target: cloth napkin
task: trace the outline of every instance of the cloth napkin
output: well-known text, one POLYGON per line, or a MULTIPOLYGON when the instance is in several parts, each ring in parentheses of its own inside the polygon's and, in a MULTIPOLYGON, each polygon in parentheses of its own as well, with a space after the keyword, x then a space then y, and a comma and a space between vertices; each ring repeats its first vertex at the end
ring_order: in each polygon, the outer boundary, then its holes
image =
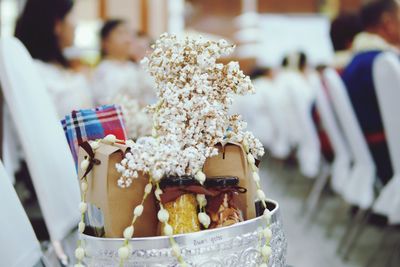
POLYGON ((72 111, 71 114, 66 115, 65 118, 61 122, 76 165, 77 166, 78 153, 79 145, 84 142, 97 139, 104 138, 106 135, 111 134, 115 135, 117 139, 124 140, 127 138, 124 119, 120 106, 114 105, 106 105, 91 109, 84 109, 76 111, 72 111))

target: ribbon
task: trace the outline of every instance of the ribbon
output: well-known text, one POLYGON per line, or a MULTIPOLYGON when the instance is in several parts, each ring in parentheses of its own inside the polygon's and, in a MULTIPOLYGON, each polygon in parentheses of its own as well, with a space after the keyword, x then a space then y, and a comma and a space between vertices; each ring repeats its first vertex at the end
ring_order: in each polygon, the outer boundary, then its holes
POLYGON ((228 202, 229 206, 236 209, 237 208, 234 202, 233 195, 236 194, 242 194, 247 192, 247 189, 239 186, 231 186, 227 187, 222 187, 210 188, 208 189, 212 194, 208 196, 207 201, 207 205, 206 209, 208 213, 213 214, 214 214, 218 211, 224 200, 225 195, 227 194, 228 196, 228 202))
POLYGON ((89 143, 90 142, 84 142, 80 144, 80 147, 82 147, 88 155, 89 159, 89 165, 85 172, 81 178, 82 179, 87 176, 88 173, 93 169, 94 165, 100 165, 101 163, 101 161, 95 158, 95 154, 92 148, 89 143))
POLYGON ((190 185, 188 186, 182 186, 168 187, 164 189, 163 188, 163 192, 160 196, 161 203, 164 204, 169 202, 174 201, 181 196, 185 194, 203 194, 207 196, 211 196, 215 195, 215 192, 212 192, 209 190, 200 185, 190 185))

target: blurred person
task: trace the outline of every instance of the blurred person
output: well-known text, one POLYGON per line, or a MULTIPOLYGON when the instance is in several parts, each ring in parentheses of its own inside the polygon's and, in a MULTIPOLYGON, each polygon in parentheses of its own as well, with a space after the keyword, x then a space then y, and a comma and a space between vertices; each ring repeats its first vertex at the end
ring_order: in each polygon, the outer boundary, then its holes
POLYGON ((131 54, 131 60, 137 63, 138 63, 148 54, 150 49, 153 42, 153 41, 146 33, 138 31, 136 35, 135 40, 132 45, 131 54))
POLYGON ((342 76, 345 84, 356 115, 369 147, 377 168, 377 174, 383 184, 387 183, 393 174, 388 148, 374 85, 372 71, 374 61, 378 55, 384 51, 392 51, 398 54, 398 47, 400 47, 400 2, 396 0, 373 0, 365 4, 361 10, 361 15, 364 31, 356 36, 353 46, 353 49, 356 53, 352 60, 345 69, 342 76))
POLYGON ((278 87, 282 92, 283 98, 283 107, 287 123, 288 130, 288 134, 292 147, 296 147, 299 141, 302 137, 300 132, 296 130, 300 127, 295 108, 294 102, 303 103, 300 105, 309 106, 312 102, 314 98, 314 94, 308 83, 308 66, 306 54, 302 52, 293 52, 284 57, 281 64, 281 68, 278 72, 275 78, 275 81, 278 87))
POLYGON ((340 71, 349 63, 352 57, 352 47, 353 41, 356 35, 362 31, 362 25, 361 20, 359 15, 354 13, 343 13, 338 16, 332 21, 330 31, 330 36, 335 53, 333 67, 340 71))
POLYGON ((92 91, 94 98, 96 104, 110 104, 114 99, 120 95, 124 95, 137 100, 142 107, 153 102, 156 98, 151 78, 148 74, 144 72, 140 66, 131 60, 132 50, 136 41, 133 37, 132 31, 124 20, 117 19, 113 19, 105 22, 100 32, 102 60, 97 67, 93 76, 92 87, 92 91))
POLYGON ((26 47, 34 59, 40 74, 54 103, 59 117, 62 118, 73 110, 85 108, 91 108, 93 104, 88 81, 85 75, 70 69, 71 65, 63 53, 65 49, 73 45, 75 33, 75 16, 73 10, 74 4, 73 0, 27 0, 24 8, 17 22, 15 35, 26 47))
POLYGON ((399 4, 399 0, 371 0, 364 4, 361 10, 361 20, 363 28, 363 31, 355 36, 353 44, 353 52, 361 52, 375 50, 389 50, 397 52, 400 47, 400 32, 399 25, 400 21, 399 4))
POLYGON ((282 66, 275 79, 275 83, 281 95, 281 107, 285 117, 286 127, 286 134, 291 147, 295 150, 297 160, 298 160, 301 173, 307 177, 315 177, 318 173, 320 158, 320 145, 316 129, 311 116, 312 106, 316 97, 315 91, 309 80, 310 71, 306 54, 302 52, 297 52, 290 54, 283 59, 282 66))
POLYGON ((151 134, 152 124, 151 117, 142 110, 148 105, 156 102, 155 85, 151 76, 142 69, 140 65, 132 61, 132 50, 138 49, 138 55, 144 52, 141 49, 142 45, 139 39, 139 44, 136 44, 137 39, 133 34, 127 23, 123 20, 117 19, 112 19, 105 22, 100 32, 102 60, 94 72, 92 83, 92 94, 97 105, 112 104, 117 104, 121 106, 125 119, 127 131, 130 138, 136 139, 142 136, 147 136, 151 134))
MULTIPOLYGON (((279 159, 286 159, 289 155, 291 151, 288 137, 286 127, 285 115, 282 109, 283 97, 282 92, 276 85, 274 79, 276 74, 269 68, 262 68, 260 71, 260 76, 253 80, 253 84, 257 91, 256 99, 258 99, 260 106, 259 108, 260 112, 264 112, 268 117, 271 138, 270 142, 266 144, 268 149, 271 151, 272 156, 279 159)), ((261 136, 262 132, 261 131, 257 136, 261 136)), ((258 126, 263 127, 262 122, 258 126)))
POLYGON ((302 75, 307 76, 309 69, 307 56, 304 52, 300 51, 298 52, 294 52, 287 55, 282 59, 281 66, 281 72, 284 73, 289 71, 290 72, 296 72, 302 75))
POLYGON ((268 106, 269 99, 267 98, 268 92, 272 90, 273 83, 272 82, 272 70, 268 68, 263 68, 259 67, 251 74, 256 93, 243 96, 235 96, 233 104, 230 110, 232 114, 237 114, 241 115, 243 120, 247 122, 248 130, 253 132, 260 140, 264 147, 270 148, 275 140, 273 134, 273 127, 271 123, 270 113, 268 109, 269 105, 268 106))

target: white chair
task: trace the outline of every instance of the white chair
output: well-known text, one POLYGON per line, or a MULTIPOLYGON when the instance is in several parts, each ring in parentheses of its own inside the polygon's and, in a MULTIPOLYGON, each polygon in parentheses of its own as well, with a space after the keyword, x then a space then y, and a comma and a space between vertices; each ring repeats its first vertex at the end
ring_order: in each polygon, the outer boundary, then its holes
POLYGON ((343 82, 335 70, 331 69, 326 69, 323 74, 333 105, 334 110, 338 117, 339 122, 343 131, 353 158, 353 165, 351 169, 349 179, 342 189, 342 197, 349 203, 357 206, 364 210, 370 208, 374 200, 374 185, 376 177, 376 167, 369 150, 353 109, 348 95, 343 82))
POLYGON ((270 120, 271 130, 271 141, 269 147, 272 156, 279 159, 286 159, 289 155, 291 151, 291 146, 287 129, 287 123, 285 119, 284 99, 285 97, 284 92, 276 85, 274 81, 270 81, 263 78, 257 82, 255 81, 254 85, 258 91, 259 90, 261 94, 259 100, 264 111, 262 112, 268 112, 270 120))
POLYGON ((355 244, 362 233, 367 223, 375 197, 374 193, 374 189, 376 178, 376 167, 357 119, 344 84, 342 80, 335 70, 331 69, 324 70, 323 76, 337 116, 352 155, 353 162, 348 181, 343 185, 342 196, 345 201, 360 208, 353 220, 349 220, 347 227, 337 248, 337 252, 344 250, 343 259, 348 259, 355 244))
MULTIPOLYGON (((273 140, 271 122, 271 120, 267 111, 263 105, 262 98, 262 93, 261 90, 265 89, 258 86, 256 86, 256 93, 252 95, 240 96, 234 98, 233 104, 230 110, 231 114, 238 114, 242 116, 243 120, 247 122, 247 129, 253 133, 260 141, 265 147, 269 147, 273 140)), ((260 81, 255 81, 255 83, 260 84, 260 81)))
POLYGON ((349 177, 351 165, 352 157, 345 139, 336 119, 332 105, 332 104, 319 76, 316 74, 310 78, 310 80, 316 90, 316 105, 323 125, 325 129, 334 153, 334 159, 331 166, 331 186, 334 191, 339 194, 343 193, 344 187, 349 177))
POLYGON ((279 90, 284 90, 287 101, 287 106, 284 112, 288 113, 287 130, 292 136, 290 137, 293 145, 297 147, 296 156, 298 160, 301 173, 305 176, 311 178, 315 178, 319 172, 321 156, 320 151, 320 145, 317 133, 311 115, 311 108, 315 98, 315 93, 313 89, 306 79, 306 78, 296 71, 284 70, 279 76, 277 80, 277 85, 279 90))
POLYGON ((2 132, 3 134, 2 146, 3 150, 2 153, 2 157, 3 163, 7 173, 13 184, 15 183, 15 174, 20 168, 20 162, 22 154, 20 143, 14 139, 16 134, 14 123, 12 121, 9 109, 4 103, 3 108, 2 132))
MULTIPOLYGON (((400 144, 398 138, 400 134, 400 124, 398 118, 399 111, 398 100, 400 96, 400 64, 399 59, 395 54, 389 53, 383 53, 374 60, 373 67, 373 79, 385 132, 386 139, 388 145, 390 158, 394 172, 394 174, 389 183, 384 186, 373 204, 372 209, 375 213, 384 215, 388 217, 389 224, 385 229, 380 244, 375 252, 371 254, 367 266, 371 266, 379 250, 384 247, 384 243, 387 237, 397 233, 396 229, 390 225, 398 225, 400 222, 400 198, 398 193, 400 186, 400 144)), ((387 261, 389 264, 394 256, 398 254, 399 241, 398 244, 393 246, 393 249, 387 261)))
POLYGON ((389 53, 384 53, 375 60, 373 67, 373 75, 378 101, 383 123, 391 161, 394 171, 394 175, 386 186, 383 188, 374 204, 373 209, 376 213, 382 214, 387 216, 391 224, 400 224, 400 196, 399 192, 400 188, 400 119, 399 121, 400 107, 399 103, 400 95, 400 63, 399 59, 395 54, 389 53))
POLYGON ((19 267, 23 266, 28 267, 36 266, 41 260, 42 254, 40 245, 30 223, 7 174, 3 166, 2 162, 0 162, 0 230, 1 228, 0 235, 1 266, 14 267, 19 267))
POLYGON ((38 73, 33 61, 28 52, 19 40, 12 38, 2 38, 0 42, 0 79, 5 99, 10 109, 12 119, 15 123, 17 132, 23 149, 39 202, 50 237, 58 255, 62 261, 66 262, 66 257, 59 243, 75 228, 79 220, 78 206, 80 199, 79 187, 73 160, 61 125, 57 117, 55 108, 38 73))
POLYGON ((328 178, 331 177, 331 185, 334 191, 339 194, 341 193, 346 182, 349 176, 351 165, 351 155, 346 147, 346 143, 338 125, 328 96, 326 90, 323 85, 321 79, 317 73, 311 73, 309 80, 316 92, 316 105, 320 118, 330 142, 334 155, 334 160, 330 165, 323 160, 321 172, 313 186, 311 191, 307 199, 307 208, 309 219, 312 220, 317 211, 317 206, 324 188, 329 180, 328 178))

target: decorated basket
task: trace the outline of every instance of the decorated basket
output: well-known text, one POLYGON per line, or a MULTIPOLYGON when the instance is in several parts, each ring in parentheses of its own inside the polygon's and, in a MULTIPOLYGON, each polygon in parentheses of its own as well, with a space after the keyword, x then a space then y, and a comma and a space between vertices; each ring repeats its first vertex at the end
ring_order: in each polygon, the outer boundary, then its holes
MULTIPOLYGON (((261 215, 259 217, 227 227, 203 231, 189 234, 177 235, 174 238, 181 248, 182 255, 189 266, 259 266, 262 261, 259 250, 260 244, 263 240, 261 232, 262 227, 265 223, 261 215)), ((123 266, 179 266, 177 259, 172 254, 171 245, 167 236, 162 236, 158 237, 136 238, 130 240, 129 244, 132 246, 132 253, 123 266)), ((118 266, 119 260, 117 251, 123 241, 123 238, 99 238, 83 234, 82 233, 81 238, 86 251, 86 256, 84 262, 87 266, 99 267, 112 266, 118 266)), ((283 230, 279 207, 278 203, 272 200, 268 200, 268 208, 271 212, 271 222, 272 238, 270 244, 272 251, 268 266, 273 267, 284 267, 287 245, 285 235, 283 230)))
POLYGON ((78 226, 80 237, 75 254, 77 261, 76 267, 95 266, 232 266, 285 267, 286 242, 283 232, 277 203, 267 199, 262 187, 259 172, 259 161, 264 154, 263 145, 252 133, 246 130, 246 124, 238 114, 229 115, 228 111, 234 95, 242 95, 254 92, 254 88, 249 77, 243 74, 237 61, 224 65, 216 62, 218 58, 232 52, 234 47, 223 40, 216 42, 208 41, 201 38, 180 40, 174 35, 164 34, 155 42, 154 51, 143 62, 149 72, 155 79, 159 101, 147 108, 153 119, 152 136, 139 138, 135 141, 117 139, 115 135, 110 134, 101 139, 80 144, 79 163, 79 175, 81 182, 81 201, 79 208, 82 216, 78 226))

